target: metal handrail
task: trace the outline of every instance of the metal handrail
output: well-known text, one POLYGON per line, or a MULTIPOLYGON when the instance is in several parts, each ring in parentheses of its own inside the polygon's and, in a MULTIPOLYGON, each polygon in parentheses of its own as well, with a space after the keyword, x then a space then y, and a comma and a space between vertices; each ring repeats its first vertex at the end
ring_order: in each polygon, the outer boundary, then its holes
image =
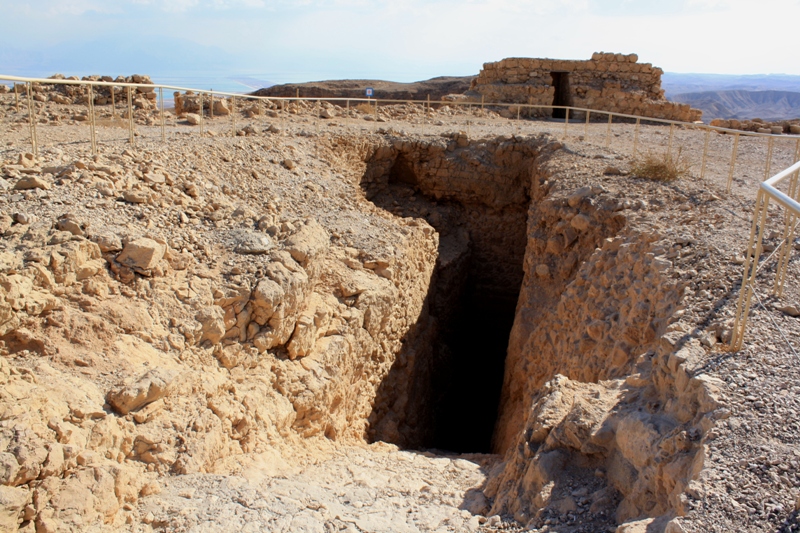
POLYGON ((422 103, 437 105, 464 106, 473 106, 478 104, 491 107, 518 107, 524 109, 559 109, 604 115, 633 120, 642 120, 669 125, 675 125, 724 133, 752 137, 793 138, 800 139, 800 135, 774 134, 760 133, 708 125, 703 123, 687 122, 640 115, 634 115, 606 110, 569 106, 500 102, 428 100, 379 99, 374 98, 324 97, 295 97, 259 96, 246 93, 238 93, 192 88, 163 84, 147 84, 127 82, 111 82, 88 80, 78 80, 24 77, 0 74, 0 80, 44 84, 73 85, 86 85, 106 87, 120 87, 166 89, 185 92, 189 91, 199 94, 212 93, 216 96, 225 96, 257 100, 299 101, 356 102, 391 104, 413 104, 418 105, 422 103))
POLYGON ((800 217, 800 203, 795 199, 799 196, 798 177, 800 173, 800 160, 791 166, 761 183, 758 190, 745 262, 744 270, 731 338, 730 349, 734 351, 741 350, 755 288, 759 260, 763 250, 763 239, 766 226, 769 203, 771 199, 787 209, 776 272, 773 294, 780 297, 783 291, 798 217, 800 217), (789 194, 779 191, 776 186, 790 177, 789 194))

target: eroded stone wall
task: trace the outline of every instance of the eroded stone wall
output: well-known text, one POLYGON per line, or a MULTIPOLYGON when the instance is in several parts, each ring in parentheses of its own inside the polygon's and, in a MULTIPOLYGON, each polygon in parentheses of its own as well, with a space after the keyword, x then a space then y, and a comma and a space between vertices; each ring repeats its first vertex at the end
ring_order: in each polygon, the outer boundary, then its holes
POLYGON ((484 493, 493 500, 492 513, 507 513, 524 523, 542 523, 545 508, 578 509, 592 513, 608 505, 616 506, 616 519, 621 522, 637 518, 685 514, 684 493, 702 468, 705 457, 703 437, 718 418, 726 416, 717 398, 718 383, 692 371, 703 353, 698 344, 668 329, 681 304, 683 286, 671 277, 671 263, 662 256, 666 248, 656 233, 642 233, 628 228, 623 212, 634 206, 597 186, 587 186, 531 206, 525 264, 525 275, 506 363, 506 374, 495 436, 496 450, 505 454, 505 465, 489 482, 484 493), (599 477, 604 480, 604 487, 589 494, 564 489, 599 477))
POLYGON ((555 90, 552 72, 568 72, 573 106, 578 107, 651 117, 691 122, 700 119, 701 111, 692 109, 686 104, 680 104, 667 101, 661 88, 662 69, 653 66, 649 63, 639 63, 637 54, 626 54, 594 53, 591 60, 566 60, 523 58, 509 58, 495 62, 485 63, 477 78, 472 82, 471 91, 489 102, 504 102, 541 105, 554 105, 555 90))

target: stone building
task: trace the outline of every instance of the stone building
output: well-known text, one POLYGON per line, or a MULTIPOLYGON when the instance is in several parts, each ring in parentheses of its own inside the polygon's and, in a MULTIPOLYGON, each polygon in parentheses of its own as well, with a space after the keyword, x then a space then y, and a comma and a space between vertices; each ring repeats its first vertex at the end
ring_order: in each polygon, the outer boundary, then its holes
MULTIPOLYGON (((702 112, 687 105, 666 100, 661 85, 663 70, 648 63, 639 63, 637 54, 629 55, 599 52, 593 54, 591 60, 567 60, 524 58, 508 58, 497 62, 485 63, 480 73, 472 82, 469 93, 473 97, 483 97, 486 102, 498 102, 560 106, 570 106, 690 122, 700 120, 702 112)), ((554 109, 551 116, 565 118, 565 109, 554 109)), ((537 114, 551 114, 549 110, 537 114)))

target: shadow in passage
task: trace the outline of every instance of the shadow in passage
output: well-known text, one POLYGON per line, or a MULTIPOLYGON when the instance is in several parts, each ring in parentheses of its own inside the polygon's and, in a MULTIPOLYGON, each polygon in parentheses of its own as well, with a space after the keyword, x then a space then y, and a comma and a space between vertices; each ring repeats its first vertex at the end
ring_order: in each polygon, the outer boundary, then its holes
POLYGON ((497 418, 498 404, 504 376, 504 366, 509 336, 514 319, 516 298, 505 298, 501 295, 488 294, 476 288, 469 278, 457 306, 453 309, 435 348, 444 353, 439 358, 439 367, 434 375, 433 391, 436 396, 434 415, 433 447, 458 452, 490 453, 492 434, 497 418))
MULTIPOLYGON (((454 222, 463 216, 463 206, 440 202, 434 211, 442 222, 434 225, 441 228, 437 262, 420 317, 407 333, 390 371, 378 387, 373 411, 369 418, 368 440, 390 442, 405 448, 445 450, 458 453, 489 453, 503 380, 508 341, 514 319, 521 278, 493 283, 489 268, 468 231, 454 222)), ((379 207, 394 207, 397 198, 402 198, 403 192, 395 190, 392 194, 371 199, 379 207)))

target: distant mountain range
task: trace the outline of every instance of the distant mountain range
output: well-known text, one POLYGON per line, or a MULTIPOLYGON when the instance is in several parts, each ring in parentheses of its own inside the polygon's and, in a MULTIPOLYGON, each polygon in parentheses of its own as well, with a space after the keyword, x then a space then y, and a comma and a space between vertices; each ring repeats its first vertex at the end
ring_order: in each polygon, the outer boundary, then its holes
POLYGON ((662 77, 662 86, 668 99, 674 101, 688 104, 703 111, 703 120, 708 121, 715 118, 727 118, 744 119, 759 118, 770 121, 791 119, 800 117, 800 76, 779 74, 757 75, 678 74, 667 72, 662 77))
POLYGON ((665 91, 666 97, 671 99, 676 95, 681 94, 714 91, 741 90, 752 91, 781 91, 800 92, 800 76, 780 74, 754 75, 687 74, 665 72, 662 77, 662 87, 665 91))
POLYGON ((776 121, 800 117, 800 92, 775 91, 726 90, 728 91, 709 91, 674 95, 671 100, 688 104, 692 107, 703 111, 703 119, 707 121, 715 118, 736 119, 746 119, 759 118, 769 121, 776 121))

